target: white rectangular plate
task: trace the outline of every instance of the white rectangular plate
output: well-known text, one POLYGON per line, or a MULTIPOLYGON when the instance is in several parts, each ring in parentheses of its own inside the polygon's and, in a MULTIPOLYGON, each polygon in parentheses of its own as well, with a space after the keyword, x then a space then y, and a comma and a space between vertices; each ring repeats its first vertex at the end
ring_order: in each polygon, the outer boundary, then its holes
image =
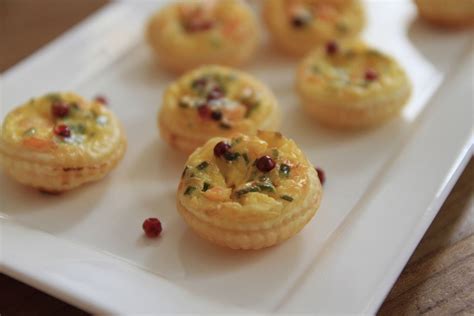
POLYGON ((183 312, 238 311, 271 312, 370 313, 375 312, 442 203, 470 155, 472 140, 472 43, 467 32, 446 32, 431 28, 416 20, 415 7, 408 1, 371 1, 366 3, 369 23, 364 36, 368 42, 395 56, 406 69, 415 89, 410 102, 400 117, 377 129, 355 133, 338 133, 320 128, 302 114, 293 88, 295 61, 280 55, 264 43, 258 57, 245 69, 268 84, 275 91, 285 113, 282 131, 297 142, 315 165, 323 166, 328 178, 321 207, 313 221, 297 236, 280 246, 256 252, 230 251, 213 246, 195 236, 185 225, 175 210, 175 191, 186 157, 172 150, 159 139, 155 120, 164 88, 175 78, 157 67, 143 38, 143 27, 147 18, 158 5, 148 2, 132 1, 113 3, 55 42, 4 74, 2 79, 1 118, 13 107, 36 95, 59 90, 74 90, 88 97, 101 93, 110 98, 111 106, 124 123, 129 140, 129 148, 125 159, 113 173, 101 182, 89 185, 60 196, 46 196, 17 184, 0 173, 0 205, 2 230, 1 259, 4 272, 87 310, 95 312, 157 312, 183 312), (141 229, 143 219, 155 215, 163 221, 165 230, 161 238, 154 240, 144 238, 141 229))

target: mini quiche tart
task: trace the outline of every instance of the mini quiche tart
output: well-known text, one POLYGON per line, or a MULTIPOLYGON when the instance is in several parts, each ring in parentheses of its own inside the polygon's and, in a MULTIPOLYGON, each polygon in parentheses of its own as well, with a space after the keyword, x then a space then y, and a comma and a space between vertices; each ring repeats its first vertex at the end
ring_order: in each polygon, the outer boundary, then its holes
POLYGON ((341 40, 351 38, 359 34, 363 27, 365 22, 364 13, 359 0, 265 0, 264 5, 263 14, 264 20, 272 36, 275 43, 281 50, 290 55, 297 56, 303 56, 316 46, 324 45, 328 40, 333 39, 341 40))
POLYGON ((58 93, 32 99, 27 103, 16 108, 7 115, 0 130, 0 162, 6 173, 21 183, 51 193, 59 193, 77 187, 84 183, 101 179, 120 161, 126 151, 126 139, 122 128, 116 117, 99 101, 89 102, 74 93, 58 93))
POLYGON ((298 70, 296 86, 304 108, 321 123, 328 126, 338 128, 363 128, 380 123, 396 115, 406 103, 411 93, 411 85, 404 71, 394 59, 360 42, 347 43, 341 46, 335 42, 329 42, 326 47, 317 49, 308 55, 301 63, 298 70))
POLYGON ((197 0, 193 1, 183 1, 171 4, 161 10, 152 17, 148 25, 147 34, 148 40, 161 63, 167 68, 177 72, 181 72, 192 69, 200 65, 212 63, 233 66, 239 65, 247 61, 254 55, 258 42, 259 32, 255 15, 246 3, 240 0, 197 0))
POLYGON ((319 206, 322 194, 321 184, 315 169, 294 142, 276 132, 261 131, 255 136, 237 135, 232 138, 214 138, 198 149, 188 159, 177 191, 177 208, 189 226, 200 236, 216 244, 236 249, 258 249, 271 246, 284 241, 299 232, 314 215, 319 206))
POLYGON ((279 127, 280 119, 280 111, 276 99, 273 94, 268 88, 251 76, 240 71, 220 66, 204 66, 182 76, 165 91, 163 102, 158 118, 158 123, 162 138, 168 143, 181 151, 189 154, 196 148, 202 145, 210 138, 218 136, 228 136, 239 132, 247 134, 254 135, 258 129, 275 130, 279 127))
POLYGON ((449 0, 415 0, 419 12, 422 17, 431 22, 438 25, 450 27, 474 26, 474 0, 459 0, 455 1, 449 0))

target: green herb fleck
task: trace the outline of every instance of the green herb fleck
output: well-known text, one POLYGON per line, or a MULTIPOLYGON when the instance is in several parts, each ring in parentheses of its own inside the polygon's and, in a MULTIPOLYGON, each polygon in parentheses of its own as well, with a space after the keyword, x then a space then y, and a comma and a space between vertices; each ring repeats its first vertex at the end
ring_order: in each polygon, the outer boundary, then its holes
POLYGON ((242 137, 238 137, 233 139, 232 138, 231 146, 237 145, 238 144, 242 141, 242 137))
POLYGON ((61 97, 60 94, 56 93, 49 93, 51 94, 47 94, 46 97, 48 99, 52 102, 61 101, 61 97))
POLYGON ((311 68, 311 72, 315 74, 317 74, 321 73, 321 71, 318 65, 312 65, 311 68))
POLYGON ((74 132, 80 134, 85 134, 86 132, 86 126, 83 124, 79 123, 79 124, 70 125, 70 129, 74 132))
POLYGON ((212 37, 210 40, 211 45, 215 48, 219 48, 221 45, 221 40, 217 37, 212 37))
POLYGON ((195 78, 191 83, 191 88, 197 90, 203 90, 207 83, 205 78, 195 78))
POLYGON ((275 189, 273 185, 269 183, 261 183, 257 185, 259 189, 263 192, 275 192, 275 189))
POLYGON ((349 27, 343 22, 338 22, 340 23, 336 23, 335 28, 336 26, 336 29, 339 33, 344 34, 348 32, 349 31, 349 27))
POLYGON ((206 182, 204 182, 202 190, 202 192, 206 192, 207 190, 211 188, 211 184, 210 184, 206 182))
POLYGON ((260 105, 260 103, 258 102, 255 103, 249 106, 245 114, 245 118, 249 118, 258 108, 260 105))
POLYGON ((196 168, 201 171, 206 169, 209 165, 210 164, 206 161, 204 161, 200 163, 196 168))
POLYGON ((373 49, 368 49, 366 52, 366 54, 370 56, 379 57, 383 56, 383 54, 377 50, 373 49))
POLYGON ((219 125, 220 128, 225 129, 231 129, 231 125, 227 124, 228 123, 221 122, 219 125))
POLYGON ((240 153, 236 152, 235 153, 231 152, 227 152, 224 154, 224 158, 228 161, 233 161, 237 160, 240 156, 240 153))
POLYGON ((286 177, 286 179, 289 175, 291 170, 291 167, 289 165, 285 164, 281 164, 280 166, 279 173, 281 177, 286 177))
POLYGON ((184 194, 185 195, 190 195, 197 189, 193 186, 188 186, 185 191, 184 194))
POLYGON ((189 100, 181 98, 178 102, 178 106, 181 108, 189 108, 190 106, 189 100))
POLYGON ((228 74, 223 78, 227 81, 227 82, 236 80, 238 76, 233 72, 232 72, 228 74))
POLYGON ((294 200, 291 196, 287 195, 284 195, 280 196, 280 198, 289 202, 292 202, 294 200))
POLYGON ((23 135, 24 136, 29 137, 35 135, 37 131, 36 128, 30 128, 24 132, 23 135))
POLYGON ((249 159, 247 153, 243 153, 242 156, 245 161, 245 162, 248 166, 249 162, 249 159))
POLYGON ((272 157, 273 159, 277 159, 279 156, 279 151, 275 148, 273 149, 272 150, 272 157))
POLYGON ((258 187, 254 186, 249 186, 249 187, 242 189, 236 192, 237 196, 240 197, 243 195, 244 195, 251 192, 258 192, 261 190, 258 187))
POLYGON ((369 80, 363 80, 358 82, 355 84, 361 87, 366 88, 372 83, 370 80, 369 80))

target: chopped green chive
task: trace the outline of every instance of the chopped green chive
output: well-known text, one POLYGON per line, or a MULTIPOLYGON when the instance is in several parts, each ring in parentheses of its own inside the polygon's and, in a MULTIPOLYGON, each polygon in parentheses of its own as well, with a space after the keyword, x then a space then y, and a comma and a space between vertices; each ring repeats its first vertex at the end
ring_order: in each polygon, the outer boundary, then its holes
POLYGON ((224 153, 224 158, 228 161, 233 161, 237 160, 240 156, 240 153, 236 152, 234 153, 229 151, 229 152, 224 153))
POLYGON ((311 72, 315 74, 319 74, 321 71, 319 67, 319 66, 316 65, 312 65, 311 68, 311 72))
POLYGON ((201 170, 201 171, 206 169, 209 165, 210 164, 206 161, 204 161, 200 163, 196 168, 199 170, 201 170))
POLYGON ((80 124, 80 123, 78 124, 70 125, 70 129, 76 133, 81 134, 85 134, 86 132, 86 126, 84 124, 80 124))
POLYGON ((366 52, 366 54, 370 56, 379 57, 380 57, 384 55, 380 52, 374 49, 368 49, 366 52))
POLYGON ((275 189, 273 185, 268 183, 262 183, 257 185, 260 190, 264 192, 275 192, 275 189))
POLYGON ((291 167, 289 165, 285 164, 281 164, 280 166, 279 173, 281 177, 288 177, 290 173, 291 169, 291 167))
POLYGON ((35 129, 37 128, 30 128, 24 132, 23 135, 24 136, 30 137, 31 136, 35 135, 37 130, 35 129))
POLYGON ((276 149, 272 149, 272 158, 277 159, 279 156, 279 151, 276 149))
POLYGON ((228 123, 221 122, 219 125, 220 128, 225 129, 231 129, 231 125, 227 124, 228 123))
POLYGON ((219 38, 217 37, 212 37, 210 40, 211 45, 215 48, 219 48, 221 46, 221 42, 219 38))
POLYGON ((47 98, 52 102, 59 101, 61 101, 61 98, 60 94, 54 93, 49 93, 51 94, 47 94, 46 97, 47 98))
POLYGON ((245 114, 245 118, 249 118, 258 108, 260 105, 260 103, 259 102, 255 102, 249 106, 245 114))
POLYGON ((189 106, 190 105, 186 102, 182 100, 179 100, 178 105, 180 108, 188 108, 189 106))
POLYGON ((211 184, 210 184, 206 182, 204 182, 202 190, 202 192, 206 192, 207 190, 211 188, 211 184))
POLYGON ((349 30, 348 26, 345 23, 341 22, 340 22, 335 25, 337 31, 340 33, 344 34, 348 32, 349 30))
POLYGON ((185 195, 191 195, 193 191, 194 192, 196 189, 196 188, 192 186, 188 186, 185 191, 184 194, 185 195))
POLYGON ((238 144, 242 141, 242 137, 238 137, 233 139, 232 140, 231 145, 233 146, 238 144))
POLYGON ((247 153, 243 153, 242 156, 245 161, 245 162, 248 166, 249 162, 249 159, 247 153))
POLYGON ((257 187, 255 186, 251 186, 240 190, 236 192, 237 196, 241 196, 251 192, 258 192, 261 190, 257 187))
POLYGON ((294 200, 291 196, 287 195, 283 195, 279 197, 282 197, 280 198, 289 202, 292 202, 294 200))

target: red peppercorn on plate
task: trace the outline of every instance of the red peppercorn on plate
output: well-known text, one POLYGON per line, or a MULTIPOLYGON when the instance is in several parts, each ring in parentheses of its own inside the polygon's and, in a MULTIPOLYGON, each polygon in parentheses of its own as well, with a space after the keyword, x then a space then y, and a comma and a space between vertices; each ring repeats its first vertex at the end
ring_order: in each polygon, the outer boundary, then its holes
MULTIPOLYGON (((404 70, 412 86, 412 95, 398 115, 379 127, 361 131, 339 132, 320 127, 302 108, 294 85, 296 70, 300 61, 283 55, 270 47, 267 35, 254 61, 242 69, 269 87, 277 97, 282 115, 281 134, 293 141, 312 165, 324 171, 323 197, 316 213, 300 232, 284 242, 258 251, 225 249, 200 238, 186 223, 176 208, 177 188, 188 157, 162 140, 157 132, 156 117, 165 90, 176 78, 157 66, 142 32, 151 15, 167 2, 133 1, 113 3, 64 36, 2 75, 1 116, 2 123, 12 109, 32 98, 53 91, 74 91, 88 100, 100 94, 107 99, 107 109, 120 118, 128 140, 128 150, 119 165, 104 178, 59 195, 44 195, 0 172, 0 200, 2 249, 1 262, 3 272, 91 312, 112 314, 161 312, 174 313, 271 312, 337 314, 374 314, 436 213, 470 155, 472 120, 472 52, 469 32, 441 32, 417 20, 416 6, 410 1, 363 1, 367 24, 362 38, 371 46, 394 57, 404 70)), ((281 162, 268 151, 255 156, 258 172, 275 172, 281 170, 281 162)), ((210 149, 209 155, 232 158, 235 154, 231 143, 210 149)), ((61 104, 53 106, 55 115, 63 117, 65 110, 61 104)), ((68 136, 67 129, 58 127, 58 135, 68 136)), ((278 204, 294 203, 279 197, 278 204)), ((192 167, 197 168, 203 161, 193 161, 192 167)), ((280 195, 299 196, 294 192, 280 195)))

